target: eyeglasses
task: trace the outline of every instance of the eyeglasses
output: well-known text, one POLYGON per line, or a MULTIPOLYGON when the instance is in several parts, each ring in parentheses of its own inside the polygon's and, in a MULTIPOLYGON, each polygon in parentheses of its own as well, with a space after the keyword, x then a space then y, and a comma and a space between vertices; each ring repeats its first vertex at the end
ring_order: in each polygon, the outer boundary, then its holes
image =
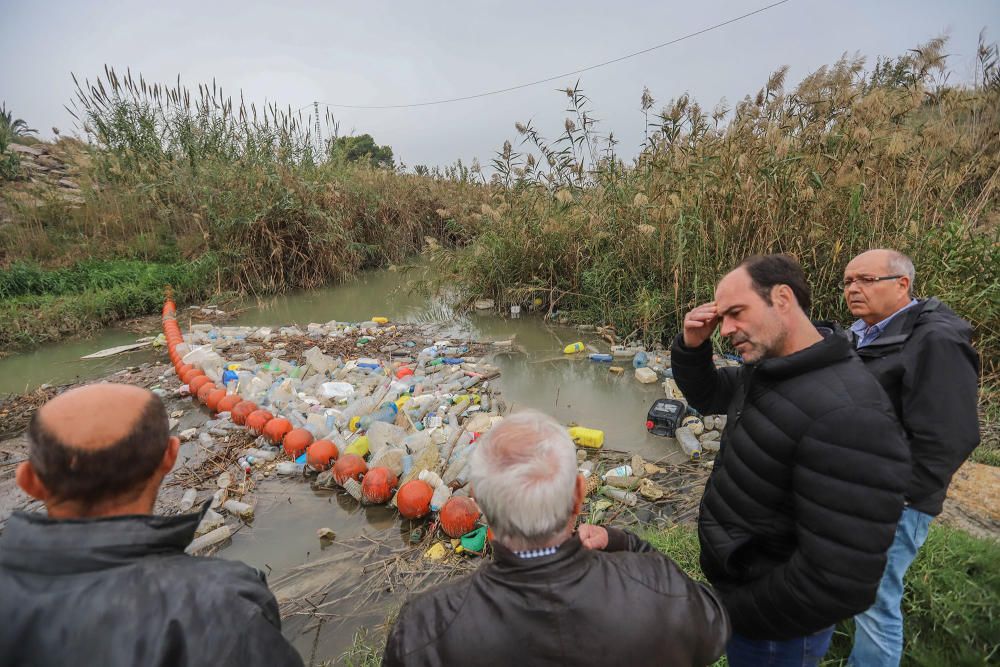
POLYGON ((847 289, 857 282, 862 287, 866 287, 881 281, 898 279, 904 276, 900 275, 890 275, 886 276, 876 277, 866 276, 854 278, 845 278, 843 281, 843 288, 847 289))

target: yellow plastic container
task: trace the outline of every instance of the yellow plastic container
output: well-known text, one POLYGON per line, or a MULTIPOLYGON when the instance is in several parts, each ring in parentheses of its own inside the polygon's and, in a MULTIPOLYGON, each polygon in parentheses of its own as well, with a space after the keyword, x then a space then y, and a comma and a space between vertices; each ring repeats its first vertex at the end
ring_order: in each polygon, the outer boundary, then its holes
POLYGON ((345 449, 343 453, 352 454, 356 454, 364 458, 369 452, 369 440, 366 434, 358 438, 345 449))
POLYGON ((603 446, 605 434, 600 430, 577 426, 568 428, 570 437, 577 446, 599 449, 603 446))
POLYGON ((371 318, 371 321, 381 325, 386 324, 390 321, 388 318, 381 316, 375 316, 371 318))
POLYGON ((584 351, 585 347, 583 342, 579 342, 579 341, 566 346, 563 351, 566 354, 571 354, 580 352, 584 351))
POLYGON ((411 394, 405 394, 395 401, 397 408, 401 409, 405 404, 411 400, 411 394))

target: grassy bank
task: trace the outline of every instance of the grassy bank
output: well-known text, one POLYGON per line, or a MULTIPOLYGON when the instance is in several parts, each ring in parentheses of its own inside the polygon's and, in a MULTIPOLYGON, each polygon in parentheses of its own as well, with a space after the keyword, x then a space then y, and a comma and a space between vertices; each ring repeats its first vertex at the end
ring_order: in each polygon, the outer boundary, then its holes
POLYGON ((207 298, 216 291, 217 266, 211 254, 189 263, 161 263, 132 260, 86 260, 64 268, 46 269, 36 264, 18 263, 0 271, 0 350, 32 346, 77 334, 96 330, 122 320, 157 312, 162 305, 165 285, 171 285, 188 300, 207 298))
POLYGON ((1000 139, 1000 87, 985 82, 970 88, 945 87, 944 42, 936 41, 867 73, 862 58, 847 58, 811 74, 797 85, 787 86, 783 67, 728 112, 724 107, 710 112, 686 95, 672 101, 657 115, 648 90, 641 103, 649 118, 648 139, 636 161, 626 163, 616 155, 613 138, 598 131, 590 101, 578 87, 566 91, 569 114, 558 138, 548 142, 532 124, 518 124, 519 144, 507 143, 494 162, 502 184, 478 216, 487 221, 467 252, 442 252, 441 268, 476 295, 522 305, 537 296, 575 321, 614 324, 622 337, 633 333, 649 342, 675 333, 686 310, 712 297, 715 281, 749 254, 787 251, 801 260, 812 283, 815 317, 850 321, 839 285, 845 264, 858 252, 875 247, 894 247, 913 255, 917 268, 916 293, 940 297, 973 324, 988 375, 996 373, 1000 362, 1000 139))
MULTIPOLYGON (((935 667, 939 665, 985 665, 996 659, 1000 638, 1000 573, 996 565, 1000 560, 1000 543, 973 537, 959 530, 933 523, 927 541, 907 573, 904 601, 906 648, 902 665, 935 667)), ((685 526, 677 526, 662 532, 654 532, 643 536, 652 544, 675 560, 689 575, 704 581, 698 562, 699 547, 695 529, 685 526)), ((838 625, 825 665, 845 665, 852 644, 853 622, 838 625)))
MULTIPOLYGON (((99 81, 79 83, 74 107, 90 143, 61 139, 56 148, 79 170, 79 199, 67 201, 32 190, 29 197, 9 198, 14 220, 0 229, 0 324, 11 325, 0 337, 0 349, 27 345, 95 328, 117 319, 158 311, 163 285, 170 282, 181 301, 193 301, 217 293, 269 294, 337 283, 363 270, 401 261, 431 245, 453 246, 466 243, 473 232, 457 223, 454 216, 479 207, 486 189, 471 183, 467 172, 451 178, 409 175, 361 163, 347 163, 317 151, 310 124, 282 110, 236 106, 219 91, 200 86, 197 93, 181 88, 154 87, 107 69, 99 81), (151 286, 159 280, 159 296, 152 298, 151 286), (111 271, 115 277, 102 279, 103 271, 111 271)), ((17 183, 7 185, 7 191, 28 187, 17 183)))
MULTIPOLYGON (((1000 543, 976 538, 961 531, 933 524, 928 539, 907 574, 904 602, 906 649, 902 665, 934 667, 941 665, 985 665, 996 659, 1000 638, 1000 573, 995 564, 1000 560, 1000 543)), ((688 526, 676 526, 662 531, 652 531, 642 536, 674 561, 694 579, 704 580, 698 562, 699 546, 695 528, 688 526)), ((340 658, 345 664, 361 667, 380 664, 385 638, 384 632, 365 632, 358 633, 351 649, 340 658)), ((845 664, 852 642, 853 622, 839 624, 824 665, 841 666, 845 664)), ((717 667, 727 664, 724 658, 717 663, 717 667)))

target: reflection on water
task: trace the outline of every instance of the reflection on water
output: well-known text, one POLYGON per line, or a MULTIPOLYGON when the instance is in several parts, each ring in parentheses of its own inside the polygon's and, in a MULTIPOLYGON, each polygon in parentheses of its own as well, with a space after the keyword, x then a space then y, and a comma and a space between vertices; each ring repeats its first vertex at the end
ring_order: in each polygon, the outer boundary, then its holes
MULTIPOLYGON (((0 394, 24 393, 45 384, 58 385, 100 377, 129 366, 136 365, 165 357, 163 349, 156 350, 148 348, 102 359, 80 360, 81 357, 103 349, 136 342, 137 334, 119 329, 107 329, 91 337, 48 344, 31 351, 15 354, 0 360, 0 394)), ((157 330, 149 333, 155 335, 157 330)))

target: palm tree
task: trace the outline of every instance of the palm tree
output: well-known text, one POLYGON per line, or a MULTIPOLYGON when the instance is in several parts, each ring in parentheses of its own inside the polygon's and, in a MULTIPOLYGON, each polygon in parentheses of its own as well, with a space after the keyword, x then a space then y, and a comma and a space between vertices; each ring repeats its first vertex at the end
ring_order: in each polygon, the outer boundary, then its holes
POLYGON ((14 119, 11 111, 7 110, 4 102, 0 107, 0 135, 3 135, 8 141, 14 137, 23 136, 30 134, 37 134, 37 130, 30 128, 23 119, 14 119))

